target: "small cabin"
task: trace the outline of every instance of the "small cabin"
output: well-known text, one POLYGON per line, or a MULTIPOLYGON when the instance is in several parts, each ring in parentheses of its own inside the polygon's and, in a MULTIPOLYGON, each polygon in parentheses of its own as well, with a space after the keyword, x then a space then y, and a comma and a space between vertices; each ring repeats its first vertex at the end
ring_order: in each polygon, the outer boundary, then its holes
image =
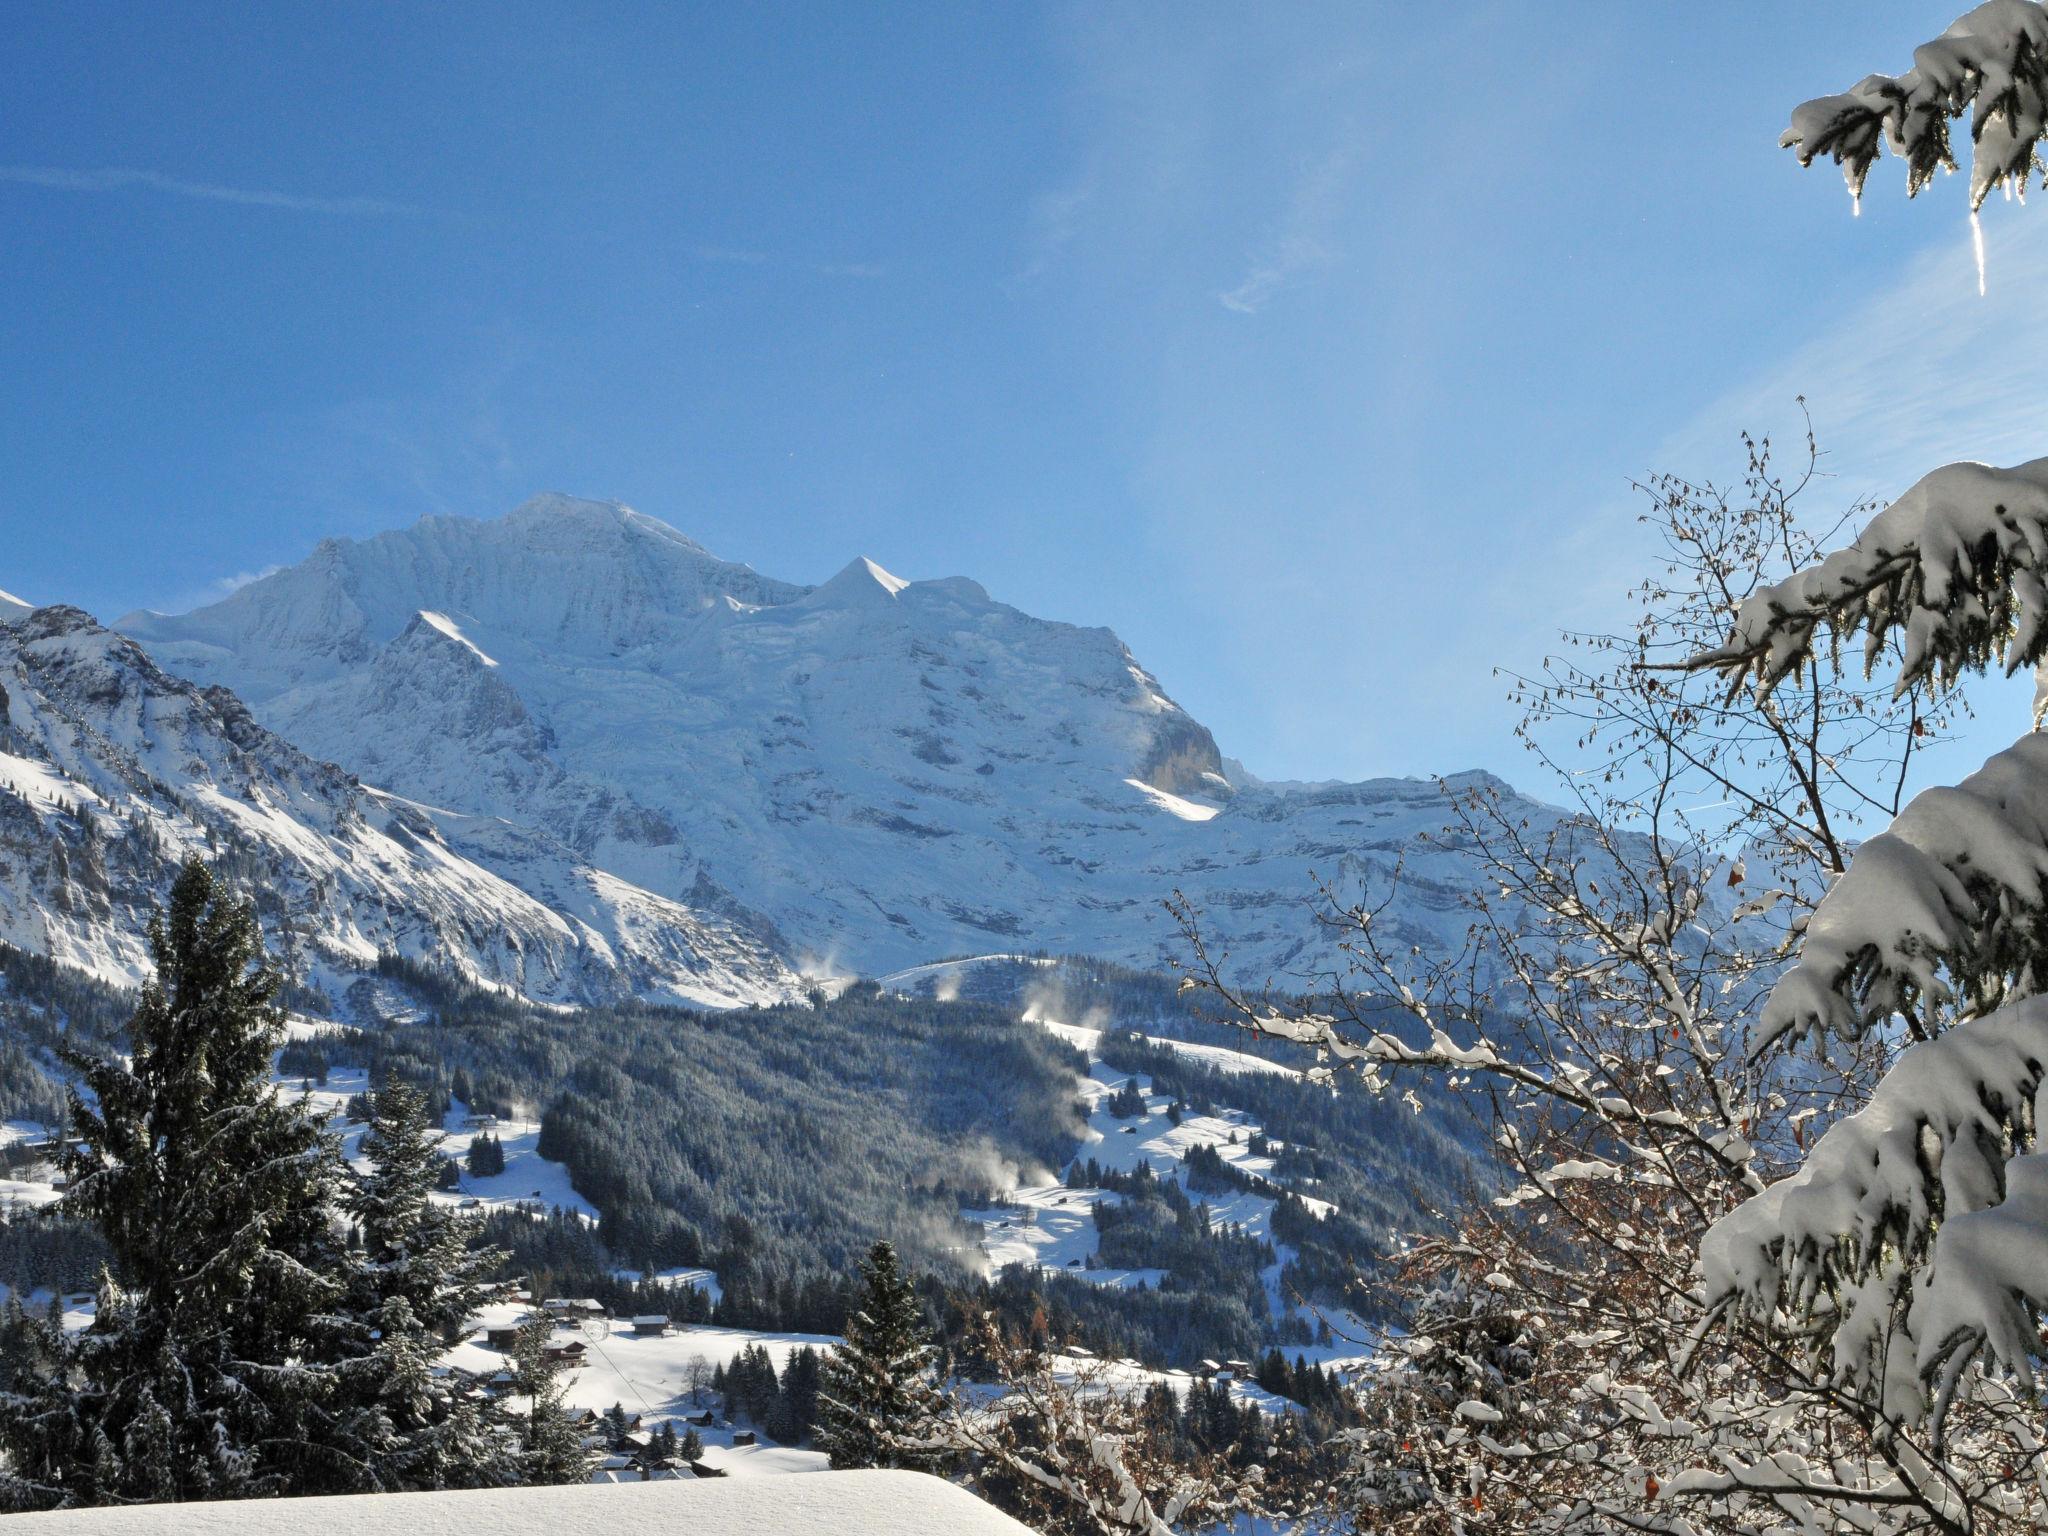
POLYGON ((1223 1368, 1220 1362, 1210 1359, 1204 1358, 1196 1365, 1194 1373, 1197 1378, 1205 1381, 1214 1378, 1223 1368))
POLYGON ((585 1345, 579 1340, 574 1340, 565 1344, 549 1347, 545 1352, 545 1357, 550 1361, 577 1368, 583 1364, 586 1351, 585 1345))
POLYGON ((732 1443, 734 1447, 749 1446, 757 1445, 757 1434, 751 1430, 741 1430, 733 1432, 732 1443))
POLYGON ((521 1327, 518 1323, 488 1326, 483 1333, 486 1347, 503 1352, 508 1351, 516 1346, 521 1327))
POLYGON ((471 1113, 464 1116, 462 1123, 463 1129, 474 1132, 497 1129, 499 1122, 495 1115, 486 1113, 471 1113))
POLYGON ((667 1336, 671 1331, 672 1321, 667 1315, 650 1314, 634 1316, 629 1322, 634 1336, 653 1337, 667 1336))

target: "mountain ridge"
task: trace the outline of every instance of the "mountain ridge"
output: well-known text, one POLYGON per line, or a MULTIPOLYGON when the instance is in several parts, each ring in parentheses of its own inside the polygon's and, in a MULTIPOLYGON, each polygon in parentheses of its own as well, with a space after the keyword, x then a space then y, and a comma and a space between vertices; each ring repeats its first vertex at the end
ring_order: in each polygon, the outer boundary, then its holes
POLYGON ((310 757, 265 727, 231 691, 172 677, 136 643, 61 604, 0 617, 0 940, 125 986, 150 973, 144 938, 149 917, 184 858, 204 855, 255 896, 270 939, 298 980, 341 987, 386 952, 433 960, 474 981, 545 1001, 593 1002, 630 994, 717 1006, 788 999, 803 990, 769 925, 659 897, 579 862, 546 833, 446 812, 364 784, 340 766, 310 757))
POLYGON ((801 969, 885 972, 947 954, 1029 946, 1156 967, 1180 954, 1181 935, 1161 903, 1178 889, 1195 900, 1246 977, 1325 972, 1339 957, 1308 911, 1312 874, 1346 885, 1385 883, 1398 865, 1411 892, 1392 919, 1416 942, 1454 942, 1465 926, 1459 894, 1470 878, 1417 840, 1448 819, 1434 780, 1271 785, 1230 769, 1209 729, 1184 711, 1109 629, 1043 621, 997 600, 969 577, 906 581, 865 556, 813 587, 771 579, 622 504, 548 494, 493 520, 437 516, 363 540, 323 540, 308 557, 187 615, 131 614, 118 623, 173 671, 231 688, 266 725, 315 756, 341 761, 393 792, 456 813, 549 827, 590 866, 675 901, 708 879, 785 934, 801 969))

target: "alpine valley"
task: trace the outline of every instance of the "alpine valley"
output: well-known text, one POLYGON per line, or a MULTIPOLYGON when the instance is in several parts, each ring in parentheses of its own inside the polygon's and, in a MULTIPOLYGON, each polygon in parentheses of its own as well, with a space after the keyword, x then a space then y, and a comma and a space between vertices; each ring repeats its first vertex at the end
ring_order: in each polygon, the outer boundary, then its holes
MULTIPOLYGON (((363 1084, 402 1076, 424 1089, 456 1141, 489 1116, 505 1136, 497 1173, 473 1164, 460 1187, 524 1268, 609 1296, 623 1267, 702 1273, 728 1325, 834 1332, 837 1280, 875 1236, 893 1237, 922 1272, 998 1286, 997 1301, 1159 1369, 1286 1346, 1339 1356, 1312 1307, 1374 1316, 1373 1261, 1471 1176, 1471 1136, 1449 1116, 1324 1086, 1301 1049, 1243 1042, 1196 1017, 1168 972, 1185 945, 1166 898, 1185 892, 1238 980, 1302 993, 1343 960, 1315 908, 1315 879, 1395 898, 1378 924, 1431 953, 1463 937, 1473 869, 1447 840, 1444 781, 1265 784, 1235 764, 1110 631, 1033 619, 963 578, 908 582, 861 558, 816 588, 766 578, 623 506, 545 495, 494 521, 440 516, 360 542, 336 541, 196 612, 98 621, 74 607, 0 599, 0 1165, 25 1166, 64 1117, 65 1045, 113 1048, 150 966, 149 919, 190 857, 253 899, 295 1019, 278 1074, 342 1109, 363 1084)), ((75 1282, 41 1249, 0 1258, 0 1285, 75 1282)), ((1561 814, 1473 775, 1531 823, 1561 814)))

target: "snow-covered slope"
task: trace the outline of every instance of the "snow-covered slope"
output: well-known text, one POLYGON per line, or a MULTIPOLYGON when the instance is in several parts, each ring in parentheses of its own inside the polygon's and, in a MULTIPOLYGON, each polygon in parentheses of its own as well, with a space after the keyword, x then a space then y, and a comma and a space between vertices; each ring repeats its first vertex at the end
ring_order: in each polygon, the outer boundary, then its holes
POLYGON ((1445 820, 1439 787, 1415 780, 1305 786, 1232 784, 1210 733, 1178 707, 1110 631, 1035 620, 962 578, 907 582, 862 559, 810 590, 721 561, 666 525, 617 505, 548 495, 494 522, 439 517, 362 542, 326 541, 307 559, 188 616, 133 615, 121 623, 172 671, 233 688, 271 729, 398 792, 454 811, 548 827, 592 866, 663 896, 698 903, 713 888, 770 917, 804 957, 870 973, 991 947, 1087 952, 1150 967, 1181 948, 1161 898, 1185 889, 1247 975, 1298 971, 1331 958, 1305 907, 1310 872, 1341 881, 1384 872, 1405 855, 1407 892, 1393 921, 1420 943, 1462 932, 1463 869, 1415 842, 1445 820))
POLYGON ((596 1000, 630 993, 720 1004, 783 998, 799 984, 777 957, 772 933, 639 889, 582 861, 544 833, 427 807, 366 786, 265 730, 227 689, 198 687, 165 673, 132 641, 106 630, 77 609, 0 610, 0 939, 122 984, 146 972, 145 924, 180 861, 196 851, 256 891, 273 945, 293 970, 312 982, 341 980, 385 951, 428 957, 473 977, 551 1001, 596 1000))

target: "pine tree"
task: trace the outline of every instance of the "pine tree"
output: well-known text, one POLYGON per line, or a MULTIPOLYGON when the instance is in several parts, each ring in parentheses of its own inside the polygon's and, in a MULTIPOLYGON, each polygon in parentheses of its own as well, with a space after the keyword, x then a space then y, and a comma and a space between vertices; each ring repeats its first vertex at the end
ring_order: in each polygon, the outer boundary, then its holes
POLYGON ((878 1240, 862 1267, 863 1291, 847 1323, 845 1342, 824 1361, 818 1401, 820 1413, 817 1441, 836 1469, 886 1467, 930 1469, 938 1458, 918 1446, 936 1406, 936 1393, 930 1378, 931 1347, 915 1291, 901 1270, 892 1244, 878 1240))
POLYGON ((681 1449, 673 1421, 665 1421, 656 1432, 652 1440, 652 1449, 657 1460, 671 1462, 679 1457, 681 1449))
POLYGON ((66 1212, 95 1223, 112 1254, 94 1325, 0 1413, 0 1442, 11 1470, 7 1499, 18 1506, 261 1495, 348 1487, 349 1475, 332 1413, 337 1345, 330 1322, 345 1262, 334 1233, 339 1150, 307 1108, 279 1096, 269 1081, 272 1052, 283 1042, 283 1016, 273 1002, 279 979, 263 965, 261 936, 251 905, 219 891, 205 865, 187 863, 149 934, 156 970, 129 1025, 129 1059, 66 1053, 84 1088, 71 1094, 66 1212))
POLYGON ((506 1164, 502 1143, 489 1132, 479 1132, 472 1140, 467 1156, 467 1170, 474 1177, 490 1177, 504 1172, 506 1164))
POLYGON ((520 1482, 531 1484, 575 1484, 587 1481, 593 1459, 563 1401, 565 1389, 558 1364, 547 1356, 553 1327, 546 1319, 537 1319, 519 1331, 512 1353, 517 1390, 530 1400, 520 1430, 520 1482))
POLYGON ((768 1429, 775 1439, 794 1445, 812 1433, 817 1421, 823 1365, 818 1351, 807 1346, 792 1352, 782 1373, 781 1391, 768 1429))
POLYGON ((603 1431, 608 1449, 615 1453, 623 1451, 630 1432, 630 1420, 621 1402, 615 1401, 603 1416, 604 1427, 603 1431))
POLYGON ((361 1233, 362 1255, 352 1274, 349 1301, 359 1356, 344 1373, 366 1487, 378 1490, 489 1486, 517 1481, 517 1467, 506 1455, 493 1408, 475 1387, 462 1387, 433 1376, 433 1362, 484 1300, 484 1277, 503 1260, 503 1251, 474 1247, 481 1223, 459 1215, 430 1198, 444 1160, 424 1097, 404 1083, 389 1083, 374 1096, 361 1150, 371 1164, 346 1203, 361 1233))

